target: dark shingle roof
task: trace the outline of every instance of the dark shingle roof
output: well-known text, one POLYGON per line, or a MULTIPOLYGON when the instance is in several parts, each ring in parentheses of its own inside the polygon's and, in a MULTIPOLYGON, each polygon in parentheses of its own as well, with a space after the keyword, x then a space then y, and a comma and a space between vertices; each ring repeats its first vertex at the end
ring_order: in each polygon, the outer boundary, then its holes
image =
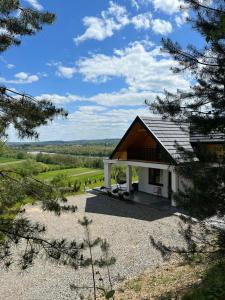
POLYGON ((221 142, 225 143, 225 134, 217 132, 218 133, 213 133, 206 135, 196 132, 190 132, 190 128, 189 124, 184 124, 186 123, 179 124, 172 121, 160 118, 152 117, 146 117, 139 117, 142 121, 155 137, 173 158, 177 162, 182 162, 183 159, 176 146, 178 144, 183 147, 187 150, 193 152, 193 149, 191 143, 221 143, 221 142))
POLYGON ((188 124, 183 124, 181 125, 169 120, 161 119, 162 118, 148 117, 141 116, 139 117, 145 125, 155 137, 164 148, 172 157, 177 163, 185 161, 177 148, 177 144, 181 146, 186 150, 193 152, 193 149, 190 142, 190 132, 188 124))
POLYGON ((225 134, 221 133, 214 133, 206 135, 199 133, 195 132, 191 132, 190 137, 191 144, 192 143, 199 142, 208 143, 206 142, 213 143, 211 142, 216 143, 225 142, 225 134))

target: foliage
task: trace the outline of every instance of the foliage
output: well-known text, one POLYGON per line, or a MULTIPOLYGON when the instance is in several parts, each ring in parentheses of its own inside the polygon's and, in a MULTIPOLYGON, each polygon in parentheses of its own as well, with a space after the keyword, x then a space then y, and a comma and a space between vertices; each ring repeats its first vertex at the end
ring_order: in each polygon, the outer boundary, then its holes
POLYGON ((103 161, 101 158, 87 157, 79 157, 70 155, 54 154, 45 154, 39 153, 41 154, 36 155, 36 161, 38 162, 42 162, 48 164, 54 164, 62 166, 65 168, 68 167, 76 167, 95 168, 103 169, 103 161))
POLYGON ((225 250, 225 232, 223 228, 214 227, 210 226, 207 222, 203 221, 202 222, 198 222, 190 217, 180 215, 180 227, 179 231, 185 242, 183 247, 171 247, 166 245, 160 241, 156 240, 153 236, 150 236, 150 241, 153 246, 160 251, 161 255, 166 259, 170 258, 172 254, 177 254, 181 256, 188 262, 194 261, 199 254, 207 254, 207 256, 212 257, 220 255, 224 256, 225 250))
MULTIPOLYGON (((211 135, 219 133, 225 134, 225 104, 224 100, 225 82, 225 42, 224 35, 225 3, 223 0, 213 1, 185 0, 184 2, 191 11, 189 21, 193 28, 200 34, 204 41, 204 45, 201 49, 197 48, 193 45, 189 45, 184 49, 178 43, 168 39, 163 39, 163 50, 170 54, 177 62, 176 67, 173 68, 173 72, 178 73, 189 71, 192 77, 192 86, 186 90, 178 90, 175 94, 165 90, 164 97, 157 97, 156 101, 151 105, 151 109, 155 112, 160 113, 163 117, 171 119, 178 124, 182 122, 190 124, 190 131, 208 135, 209 140, 211 135)), ((198 217, 202 218, 214 215, 216 213, 221 214, 225 214, 225 184, 224 180, 225 168, 225 151, 218 157, 211 153, 205 153, 206 148, 202 149, 202 145, 197 142, 194 146, 195 158, 200 159, 197 163, 192 153, 186 151, 178 144, 178 149, 184 156, 189 163, 183 165, 180 169, 181 174, 185 177, 191 179, 192 184, 186 187, 185 193, 177 195, 178 204, 193 213, 198 217), (211 169, 213 163, 216 168, 211 169)))
MULTIPOLYGON (((0 107, 1 111, 0 124, 0 138, 7 136, 6 131, 11 124, 15 128, 18 134, 21 138, 28 137, 38 137, 38 132, 34 129, 39 126, 47 124, 48 121, 53 119, 56 115, 67 116, 63 109, 57 108, 49 101, 44 99, 40 101, 36 101, 33 97, 10 89, 4 86, 0 86, 0 107)), ((4 52, 8 48, 13 45, 19 45, 21 36, 34 35, 37 31, 41 30, 43 25, 52 24, 55 18, 53 14, 46 12, 41 12, 28 8, 22 6, 19 0, 0 0, 0 21, 2 30, 0 34, 0 52, 4 52)))
MULTIPOLYGON (((126 182, 126 167, 124 166, 114 165, 112 166, 111 175, 112 179, 115 180, 116 183, 121 184, 126 182)), ((134 181, 136 179, 138 175, 138 171, 137 168, 133 167, 132 170, 132 177, 134 181)))
POLYGON ((209 299, 216 300, 221 300, 225 299, 225 273, 224 271, 225 267, 225 263, 223 259, 222 261, 218 262, 210 267, 207 271, 203 279, 200 284, 193 287, 187 292, 185 294, 182 298, 182 300, 211 300, 209 299))
POLYGON ((14 145, 14 148, 18 150, 28 151, 30 152, 35 151, 49 153, 63 154, 80 156, 97 157, 107 157, 111 154, 113 150, 116 145, 116 143, 111 145, 105 144, 101 141, 99 141, 94 144, 72 144, 73 142, 72 141, 69 145, 64 142, 65 144, 55 145, 54 142, 49 142, 48 145, 36 145, 36 143, 25 145, 21 144, 23 145, 18 144, 14 145))
MULTIPOLYGON (((0 168, 0 264, 8 269, 15 261, 12 254, 12 245, 21 247, 20 256, 17 264, 24 270, 31 266, 35 259, 41 253, 51 260, 55 260, 64 265, 69 265, 75 269, 89 265, 93 265, 92 257, 85 259, 82 253, 87 247, 92 255, 92 248, 100 242, 100 238, 92 242, 89 233, 88 222, 80 222, 86 228, 87 238, 81 243, 74 241, 68 241, 64 239, 59 240, 55 239, 51 240, 46 239, 43 235, 46 230, 45 226, 38 223, 33 223, 25 217, 18 217, 14 219, 5 217, 9 209, 27 197, 40 201, 43 210, 47 210, 53 212, 58 216, 63 212, 69 212, 74 213, 77 208, 72 205, 64 205, 65 200, 64 193, 58 187, 62 181, 61 177, 54 178, 52 185, 40 181, 32 176, 40 172, 40 163, 27 160, 23 164, 21 169, 0 168)), ((3 139, 7 136, 6 132, 10 125, 14 127, 20 138, 38 138, 37 126, 45 125, 55 117, 59 115, 64 116, 68 115, 63 109, 57 108, 49 101, 44 99, 37 101, 32 97, 18 92, 2 86, 0 88, 0 108, 1 112, 0 121, 0 138, 3 139)), ((53 14, 22 7, 19 0, 0 0, 0 18, 2 30, 0 34, 0 52, 5 51, 9 47, 13 45, 19 45, 21 36, 34 34, 38 31, 42 29, 42 25, 53 23, 55 17, 53 14)), ((111 289, 106 295, 106 299, 110 299, 112 295, 111 289)), ((103 257, 99 264, 103 264, 103 257)), ((24 155, 18 154, 20 158, 24 155)), ((77 183, 74 187, 78 188, 77 183)))
POLYGON ((83 220, 79 220, 79 224, 84 227, 85 234, 85 238, 83 242, 84 244, 84 248, 88 250, 88 255, 83 257, 81 265, 85 267, 91 266, 91 270, 93 286, 92 287, 86 286, 79 287, 73 284, 71 285, 71 289, 76 290, 76 291, 82 289, 93 290, 93 299, 96 300, 97 298, 97 292, 99 291, 105 299, 114 299, 115 290, 113 290, 112 281, 110 273, 110 266, 115 264, 115 258, 109 255, 109 245, 106 240, 103 240, 99 238, 93 240, 91 237, 90 225, 91 225, 93 221, 84 216, 83 220), (109 287, 105 285, 103 277, 101 276, 100 269, 105 268, 107 269, 107 278, 108 276, 109 287), (93 248, 97 247, 99 245, 102 253, 101 258, 95 259, 93 253, 93 248), (98 270, 96 269, 98 266, 98 270))
POLYGON ((206 222, 198 222, 189 217, 181 216, 180 217, 182 221, 180 225, 180 235, 185 239, 184 247, 171 247, 166 245, 152 236, 150 236, 150 242, 161 254, 164 259, 168 259, 175 254, 181 256, 184 262, 188 263, 191 266, 195 266, 199 264, 205 265, 207 269, 206 274, 201 276, 201 280, 190 288, 190 285, 186 290, 183 286, 182 291, 178 291, 164 294, 160 299, 174 299, 175 295, 178 292, 179 297, 175 299, 193 300, 196 299, 224 299, 224 292, 225 282, 224 273, 225 233, 224 229, 217 226, 212 227, 206 222), (207 268, 208 264, 210 268, 207 268))
MULTIPOLYGON (((31 172, 26 172, 18 170, 14 170, 0 166, 0 231, 1 235, 0 246, 0 263, 8 268, 13 261, 11 253, 11 245, 17 245, 24 241, 26 243, 23 254, 21 248, 21 260, 19 263, 23 269, 27 268, 38 254, 42 248, 48 257, 53 257, 59 260, 64 257, 78 259, 79 255, 79 247, 74 249, 74 242, 68 243, 65 241, 48 241, 41 237, 45 228, 39 224, 33 224, 25 218, 19 218, 15 219, 5 218, 7 211, 27 196, 40 201, 44 210, 54 211, 58 215, 64 211, 69 211, 74 212, 77 207, 66 205, 62 205, 63 195, 53 187, 47 184, 44 184, 30 175, 36 172, 33 168, 31 172)), ((56 107, 50 102, 46 100, 37 101, 32 97, 28 95, 19 93, 4 86, 0 86, 0 108, 1 112, 0 119, 1 154, 3 154, 5 149, 4 140, 7 135, 6 131, 12 124, 20 138, 38 138, 37 127, 44 125, 58 115, 65 116, 67 115, 64 110, 56 107)), ((54 19, 54 15, 47 12, 40 12, 30 8, 24 8, 19 0, 0 0, 0 20, 2 30, 0 34, 0 52, 4 51, 13 45, 19 45, 21 36, 32 35, 42 29, 42 25, 51 24, 54 19)))
POLYGON ((42 29, 42 25, 52 24, 55 18, 54 14, 47 12, 42 13, 34 10, 30 8, 26 8, 22 7, 19 0, 0 0, 0 18, 2 31, 0 37, 0 52, 4 51, 10 47, 10 46, 14 45, 18 46, 21 42, 21 36, 34 35, 38 31, 42 29))
POLYGON ((215 300, 219 299, 224 300, 224 265, 225 267, 224 261, 212 260, 209 259, 206 263, 201 262, 193 264, 186 264, 182 263, 169 264, 159 267, 155 270, 148 270, 134 278, 128 280, 117 290, 116 299, 146 299, 169 300, 202 300, 211 299, 215 300))

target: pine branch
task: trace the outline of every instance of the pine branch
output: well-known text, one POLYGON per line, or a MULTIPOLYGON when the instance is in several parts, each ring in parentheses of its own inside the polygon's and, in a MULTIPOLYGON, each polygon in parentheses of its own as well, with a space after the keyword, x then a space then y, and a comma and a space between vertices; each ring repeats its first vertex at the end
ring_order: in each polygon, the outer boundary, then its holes
POLYGON ((192 0, 188 0, 188 2, 189 2, 195 6, 195 7, 200 8, 201 8, 215 12, 223 14, 225 14, 225 10, 218 9, 208 6, 207 6, 203 4, 201 4, 203 3, 198 1, 192 0))

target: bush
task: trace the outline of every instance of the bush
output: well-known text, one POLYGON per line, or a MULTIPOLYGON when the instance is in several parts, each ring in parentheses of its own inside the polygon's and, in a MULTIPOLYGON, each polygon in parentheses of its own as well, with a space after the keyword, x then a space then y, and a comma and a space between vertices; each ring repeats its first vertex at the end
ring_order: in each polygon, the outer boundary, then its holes
POLYGON ((81 182, 78 182, 77 179, 74 183, 73 188, 73 192, 76 192, 80 191, 81 187, 81 182))
POLYGON ((71 155, 55 154, 54 155, 50 154, 45 154, 39 153, 36 157, 36 161, 38 162, 42 162, 48 164, 54 164, 58 165, 63 168, 79 167, 92 168, 103 169, 103 161, 101 158, 85 157, 79 157, 71 155))
POLYGON ((21 174, 25 176, 29 176, 38 175, 39 173, 48 171, 48 167, 45 165, 41 163, 38 163, 31 159, 28 159, 28 160, 18 166, 15 167, 14 169, 15 169, 21 173, 21 174))
POLYGON ((63 187, 68 179, 68 176, 64 174, 60 174, 56 175, 51 181, 51 184, 57 187, 63 187))
POLYGON ((18 152, 16 156, 17 159, 25 159, 26 158, 26 154, 23 152, 18 152))
POLYGON ((225 261, 220 261, 220 262, 209 268, 207 272, 205 277, 204 277, 200 286, 194 288, 189 292, 185 293, 187 294, 182 297, 182 300, 202 300, 209 299, 216 300, 216 299, 220 300, 225 299, 225 261))

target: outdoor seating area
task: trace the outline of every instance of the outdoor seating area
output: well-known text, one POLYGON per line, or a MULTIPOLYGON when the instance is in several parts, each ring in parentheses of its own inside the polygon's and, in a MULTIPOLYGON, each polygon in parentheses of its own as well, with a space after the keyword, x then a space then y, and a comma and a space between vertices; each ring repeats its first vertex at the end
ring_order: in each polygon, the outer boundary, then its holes
POLYGON ((133 190, 129 192, 127 192, 127 188, 125 184, 124 185, 120 185, 116 184, 118 185, 114 185, 110 188, 103 187, 94 189, 93 192, 95 192, 107 195, 113 198, 126 201, 130 203, 137 203, 143 205, 144 205, 158 209, 172 209, 177 211, 177 209, 173 208, 170 203, 169 199, 159 196, 150 194, 136 190, 133 190))

